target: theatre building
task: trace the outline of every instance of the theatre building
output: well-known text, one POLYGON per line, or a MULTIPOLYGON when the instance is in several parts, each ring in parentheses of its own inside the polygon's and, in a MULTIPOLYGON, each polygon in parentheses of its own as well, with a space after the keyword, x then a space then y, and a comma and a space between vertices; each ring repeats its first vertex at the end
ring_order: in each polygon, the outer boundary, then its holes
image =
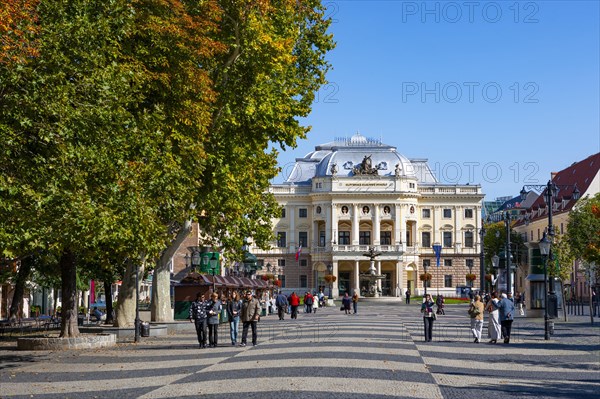
POLYGON ((422 294, 424 282, 419 278, 426 268, 432 279, 428 281, 428 292, 455 295, 458 287, 479 285, 479 235, 483 194, 479 185, 440 184, 424 159, 410 159, 399 153, 395 147, 357 134, 350 138, 340 139, 318 146, 303 158, 298 158, 288 178, 281 184, 273 184, 270 188, 282 209, 281 217, 273 220, 273 228, 276 239, 269 250, 250 248, 261 264, 281 275, 286 290, 311 291, 321 289, 327 294, 331 288, 334 296, 357 291, 369 295, 369 285, 381 296, 403 296, 408 288, 414 294, 422 294), (433 244, 441 244, 440 266, 436 267, 436 257, 432 248, 433 244), (368 275, 372 263, 378 277, 374 285, 368 275), (337 280, 331 284, 325 282, 324 275, 333 274, 337 280), (474 281, 468 278, 468 273, 477 275, 474 281))

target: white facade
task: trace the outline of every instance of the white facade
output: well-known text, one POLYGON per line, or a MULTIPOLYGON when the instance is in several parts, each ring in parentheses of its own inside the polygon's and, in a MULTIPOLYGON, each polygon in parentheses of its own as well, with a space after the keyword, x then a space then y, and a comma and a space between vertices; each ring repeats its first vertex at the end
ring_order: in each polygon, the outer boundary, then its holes
POLYGON ((414 294, 423 293, 423 283, 418 279, 428 261, 428 272, 432 274, 429 293, 455 294, 457 286, 467 286, 466 273, 478 275, 474 283, 478 287, 479 275, 479 236, 481 208, 483 196, 480 185, 450 185, 438 183, 425 160, 410 160, 397 152, 395 148, 357 134, 348 140, 339 140, 318 146, 304 158, 299 158, 290 176, 285 183, 272 185, 270 189, 285 212, 281 218, 273 220, 273 230, 278 239, 267 252, 253 247, 252 252, 261 260, 285 276, 285 287, 304 291, 322 289, 328 294, 329 286, 322 279, 331 270, 338 280, 333 284, 333 296, 342 295, 344 291, 364 293, 367 283, 360 275, 369 269, 370 261, 364 254, 372 247, 381 254, 375 258, 376 273, 385 277, 377 284, 383 296, 403 296, 408 288, 414 294), (439 269, 431 245, 438 242, 443 246, 439 269), (297 261, 295 255, 302 246, 297 261))

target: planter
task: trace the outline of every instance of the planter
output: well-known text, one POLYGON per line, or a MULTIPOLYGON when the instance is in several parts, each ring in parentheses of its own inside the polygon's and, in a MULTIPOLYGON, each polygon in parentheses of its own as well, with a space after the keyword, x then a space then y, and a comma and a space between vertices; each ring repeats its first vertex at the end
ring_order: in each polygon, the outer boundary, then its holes
POLYGON ((432 278, 432 274, 428 273, 424 273, 419 276, 420 281, 430 281, 432 278))

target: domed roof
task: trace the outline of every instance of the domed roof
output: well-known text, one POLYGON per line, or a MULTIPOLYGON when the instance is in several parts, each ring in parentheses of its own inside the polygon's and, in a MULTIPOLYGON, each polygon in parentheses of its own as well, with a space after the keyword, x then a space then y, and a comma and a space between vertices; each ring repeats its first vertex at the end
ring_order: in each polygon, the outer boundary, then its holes
POLYGON ((359 174, 369 174, 383 176, 395 176, 397 166, 402 177, 414 178, 423 183, 436 183, 437 181, 431 172, 425 160, 411 160, 398 152, 395 147, 384 144, 379 140, 365 137, 358 132, 350 138, 336 138, 334 141, 316 146, 314 151, 310 152, 303 158, 297 158, 293 169, 286 181, 288 183, 309 184, 313 177, 331 176, 335 170, 335 176, 350 177, 359 174))

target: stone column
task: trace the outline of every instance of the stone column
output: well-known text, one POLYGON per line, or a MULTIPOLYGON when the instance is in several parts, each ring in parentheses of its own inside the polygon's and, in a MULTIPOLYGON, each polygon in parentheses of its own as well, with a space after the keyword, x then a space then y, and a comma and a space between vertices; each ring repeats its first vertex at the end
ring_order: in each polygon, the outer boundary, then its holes
POLYGON ((356 203, 352 205, 352 234, 351 241, 352 245, 359 245, 359 228, 358 207, 358 203, 357 205, 356 203))
POLYGON ((397 296, 402 296, 406 290, 406 287, 409 285, 403 283, 403 273, 400 260, 398 260, 397 262, 396 260, 395 271, 396 277, 395 279, 396 283, 396 287, 395 289, 397 296))
POLYGON ((373 216, 372 220, 373 226, 373 245, 377 245, 376 246, 380 245, 380 212, 379 205, 374 203, 373 208, 373 216))
MULTIPOLYGON (((376 271, 377 275, 381 275, 381 262, 382 261, 378 260, 374 263, 376 263, 376 271)), ((383 280, 379 279, 377 281, 377 286, 378 290, 381 290, 382 288, 382 281, 383 280)), ((378 297, 379 295, 377 294, 376 296, 378 297)))
POLYGON ((403 242, 402 247, 403 251, 406 251, 406 246, 404 242, 405 241, 402 235, 403 230, 401 220, 401 208, 400 204, 395 204, 394 217, 394 244, 399 245, 403 242))
POLYGON ((327 205, 325 211, 326 215, 325 226, 325 243, 326 247, 327 247, 331 246, 332 242, 332 237, 333 231, 332 220, 334 215, 335 217, 335 206, 333 205, 331 206, 327 205))
POLYGON ((337 278, 335 282, 333 282, 332 287, 332 294, 333 298, 335 298, 339 297, 339 284, 338 286, 339 279, 338 266, 338 262, 339 261, 335 260, 332 262, 333 268, 332 274, 337 278))
POLYGON ((360 279, 359 272, 360 274, 359 261, 357 260, 356 259, 353 272, 354 276, 354 286, 349 295, 353 295, 354 290, 356 290, 356 292, 360 293, 360 279))

